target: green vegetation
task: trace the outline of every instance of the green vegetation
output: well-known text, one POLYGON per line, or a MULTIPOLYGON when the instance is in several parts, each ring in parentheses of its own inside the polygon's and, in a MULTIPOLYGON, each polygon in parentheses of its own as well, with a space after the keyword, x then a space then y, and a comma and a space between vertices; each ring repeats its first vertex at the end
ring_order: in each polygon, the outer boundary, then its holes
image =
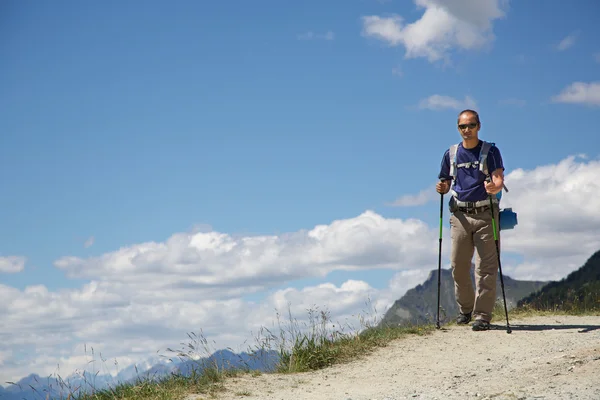
POLYGON ((74 400, 79 399, 84 400, 99 400, 128 399, 135 400, 139 399, 158 400, 163 400, 180 399, 191 393, 211 394, 221 389, 221 385, 224 378, 235 375, 235 371, 228 370, 220 371, 213 367, 204 368, 201 374, 194 373, 190 376, 172 375, 157 381, 140 379, 132 384, 122 384, 116 387, 81 395, 77 395, 70 398, 74 400))
POLYGON ((600 311, 600 250, 589 258, 581 268, 571 273, 565 278, 560 281, 549 283, 539 290, 524 298, 518 304, 519 309, 529 309, 541 311, 566 312, 574 314, 600 311))
POLYGON ((434 329, 433 325, 408 327, 380 327, 374 322, 367 321, 363 316, 358 316, 361 326, 358 330, 348 326, 337 325, 332 321, 328 312, 316 310, 308 310, 308 323, 301 327, 297 320, 289 313, 287 324, 282 324, 278 315, 278 334, 274 334, 269 330, 263 327, 257 340, 259 344, 258 349, 276 349, 280 355, 280 361, 275 371, 281 373, 303 372, 320 369, 336 364, 354 360, 378 347, 382 347, 391 341, 409 334, 425 334, 434 329))

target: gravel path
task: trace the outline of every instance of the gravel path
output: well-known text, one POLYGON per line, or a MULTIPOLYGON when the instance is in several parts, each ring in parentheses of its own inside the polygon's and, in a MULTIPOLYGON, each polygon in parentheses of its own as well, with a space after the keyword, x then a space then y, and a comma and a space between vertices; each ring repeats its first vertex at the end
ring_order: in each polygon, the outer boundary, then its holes
MULTIPOLYGON (((502 321, 496 321, 492 331, 474 333, 469 326, 445 327, 427 336, 411 336, 398 340, 360 360, 309 373, 283 375, 279 374, 266 374, 256 377, 246 375, 226 381, 226 390, 216 397, 220 400, 258 399, 265 400, 385 400, 418 399, 600 399, 600 316, 546 316, 511 321, 512 333, 508 335, 502 321)), ((188 396, 190 400, 202 397, 188 396)))

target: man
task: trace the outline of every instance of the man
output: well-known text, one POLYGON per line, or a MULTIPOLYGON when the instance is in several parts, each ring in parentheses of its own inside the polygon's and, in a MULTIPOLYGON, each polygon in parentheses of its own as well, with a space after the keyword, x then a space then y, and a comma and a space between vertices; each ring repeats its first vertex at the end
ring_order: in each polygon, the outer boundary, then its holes
POLYGON ((455 294, 460 313, 457 318, 457 324, 467 324, 474 318, 473 331, 489 330, 496 297, 496 283, 498 267, 498 259, 494 238, 489 198, 491 194, 494 202, 494 216, 498 227, 498 205, 496 195, 504 188, 504 167, 499 149, 493 145, 488 151, 487 165, 491 180, 479 169, 479 158, 483 143, 478 136, 481 125, 478 113, 473 110, 463 110, 458 117, 458 130, 463 140, 456 150, 456 179, 452 180, 450 150, 446 150, 442 159, 438 182, 436 188, 438 193, 448 193, 452 188, 452 196, 450 200, 451 252, 451 261, 452 273, 455 284, 455 294), (476 294, 473 289, 470 271, 474 250, 477 250, 475 269, 476 294))

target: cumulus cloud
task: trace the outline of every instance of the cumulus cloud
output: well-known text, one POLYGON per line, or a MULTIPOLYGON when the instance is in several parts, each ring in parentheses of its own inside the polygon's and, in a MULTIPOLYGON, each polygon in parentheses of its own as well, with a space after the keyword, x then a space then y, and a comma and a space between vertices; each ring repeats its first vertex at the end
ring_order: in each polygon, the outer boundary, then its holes
POLYGON ((480 0, 476 2, 469 0, 414 0, 415 4, 424 11, 420 19, 411 23, 406 23, 402 17, 398 15, 382 16, 372 15, 362 17, 363 28, 362 35, 380 40, 391 46, 403 45, 406 49, 405 58, 411 58, 423 57, 433 62, 443 59, 448 59, 450 51, 454 49, 465 50, 479 50, 490 44, 494 40, 493 27, 494 21, 505 16, 507 1, 497 0, 480 0))
POLYGON ((163 243, 143 243, 92 258, 63 257, 55 262, 56 267, 66 272, 69 277, 99 279, 138 285, 150 285, 156 289, 175 287, 182 290, 214 289, 225 290, 249 286, 253 284, 262 289, 288 280, 307 277, 322 277, 335 270, 348 270, 382 268, 397 268, 401 265, 419 264, 423 256, 414 253, 414 249, 425 249, 426 245, 423 241, 430 233, 426 224, 416 219, 402 220, 388 220, 370 210, 355 218, 335 221, 328 225, 319 225, 308 231, 301 231, 278 236, 259 236, 235 237, 219 232, 175 234, 163 243))
MULTIPOLYGON (((0 381, 14 381, 33 372, 46 376, 55 372, 58 363, 62 376, 85 368, 91 357, 85 357, 84 345, 101 353, 109 368, 116 361, 121 368, 156 354, 171 356, 166 350, 186 341, 188 332, 202 332, 215 349, 229 347, 237 351, 247 350, 261 327, 276 328, 276 312, 286 319, 288 307, 298 321, 307 321, 307 309, 329 310, 331 321, 359 329, 358 315, 368 315, 371 306, 379 316, 409 289, 422 282, 437 266, 438 226, 430 226, 421 220, 387 218, 371 210, 354 217, 334 221, 305 230, 278 235, 234 236, 211 230, 176 233, 164 242, 141 243, 89 258, 66 256, 56 260, 55 266, 71 277, 89 281, 81 287, 55 290, 39 285, 19 289, 0 283, 0 314, 3 318, 0 328, 0 381), (390 280, 382 287, 366 278, 350 278, 331 284, 328 274, 338 271, 378 271, 389 270, 390 280), (299 279, 312 281, 311 285, 293 284, 299 279)), ((516 169, 506 174, 506 183, 510 190, 502 199, 502 207, 512 207, 518 213, 519 223, 513 230, 502 231, 503 273, 519 279, 559 279, 581 266, 589 256, 600 248, 600 198, 596 195, 600 190, 600 161, 575 156, 530 170, 516 169)), ((443 252, 444 268, 448 268, 449 234, 445 228, 443 252)))
POLYGON ((0 256, 0 273, 17 273, 23 271, 25 267, 26 258, 22 256, 6 256, 4 257, 0 256))
POLYGON ((581 266, 585 259, 600 248, 600 236, 598 232, 600 228, 600 199, 597 195, 600 191, 600 184, 596 178, 600 172, 600 160, 585 161, 582 156, 571 156, 556 164, 541 166, 529 171, 518 168, 506 176, 506 183, 510 191, 502 198, 502 207, 514 207, 519 216, 519 223, 514 231, 507 231, 504 242, 505 248, 524 257, 524 263, 510 268, 515 277, 526 278, 542 277, 546 279, 560 279, 568 272, 581 266))
POLYGON ((474 100, 469 96, 465 96, 463 100, 458 99, 448 96, 435 94, 423 99, 419 103, 418 108, 422 109, 439 110, 450 109, 459 111, 465 109, 469 108, 471 109, 476 108, 476 104, 474 100))
POLYGON ((55 292, 43 286, 32 286, 22 290, 0 285, 0 312, 4 317, 0 332, 0 351, 17 348, 27 359, 24 364, 8 363, 0 379, 13 380, 33 372, 48 374, 54 371, 57 359, 40 366, 39 354, 58 354, 63 371, 75 368, 81 354, 72 354, 78 343, 102 348, 105 357, 118 356, 120 366, 157 350, 173 346, 183 340, 186 332, 199 330, 219 344, 219 348, 239 346, 263 325, 270 325, 276 310, 283 311, 289 302, 294 312, 305 315, 308 305, 332 308, 332 319, 351 319, 369 296, 382 313, 388 304, 402 295, 397 289, 410 288, 396 282, 393 290, 375 290, 365 281, 349 280, 336 286, 327 283, 299 289, 288 288, 289 281, 307 278, 322 279, 334 271, 389 269, 395 271, 428 269, 436 256, 436 231, 420 220, 387 219, 371 210, 355 217, 316 226, 311 229, 274 236, 235 236, 213 231, 177 233, 164 242, 141 243, 95 257, 83 258, 66 256, 56 260, 55 265, 70 278, 86 279, 90 282, 78 289, 67 289, 55 292), (251 295, 265 298, 259 302, 248 300, 251 295), (62 345, 64 352, 56 352, 62 345))
MULTIPOLYGON (((178 348, 177 344, 185 341, 187 332, 201 333, 213 343, 212 350, 228 347, 236 351, 247 351, 253 344, 252 339, 264 326, 272 330, 280 322, 286 323, 289 311, 300 324, 308 323, 307 310, 328 311, 331 322, 349 332, 361 328, 361 317, 365 316, 373 321, 396 299, 417 282, 421 275, 408 270, 397 274, 389 289, 377 290, 364 281, 348 280, 338 286, 330 282, 302 288, 285 288, 276 290, 260 302, 240 299, 218 299, 218 294, 214 294, 215 299, 202 300, 202 294, 188 293, 182 301, 174 291, 171 296, 145 301, 130 292, 130 287, 114 287, 107 283, 93 282, 79 289, 53 293, 40 286, 21 291, 0 284, 0 297, 7 306, 0 309, 6 317, 0 329, 0 354, 19 353, 26 360, 5 359, 0 377, 3 381, 14 381, 34 371, 44 377, 56 373, 57 363, 65 378, 72 372, 89 368, 90 355, 85 353, 84 347, 92 348, 106 360, 104 373, 117 374, 118 370, 110 367, 116 362, 122 369, 134 362, 139 362, 157 352, 161 355, 173 357, 166 348, 178 348), (35 310, 34 315, 28 314, 28 310, 35 310)), ((97 370, 101 361, 98 354, 95 359, 97 370)))
POLYGON ((600 81, 587 83, 585 82, 574 82, 562 90, 559 94, 552 97, 552 101, 558 103, 562 103, 581 104, 593 106, 600 106, 600 81))

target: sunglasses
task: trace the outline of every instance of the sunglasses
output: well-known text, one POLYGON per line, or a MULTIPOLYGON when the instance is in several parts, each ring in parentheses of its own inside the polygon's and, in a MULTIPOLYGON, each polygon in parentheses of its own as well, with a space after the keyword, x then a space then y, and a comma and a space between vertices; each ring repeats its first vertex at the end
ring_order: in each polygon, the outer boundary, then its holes
POLYGON ((461 130, 465 130, 467 127, 471 129, 475 129, 478 125, 477 123, 472 123, 468 124, 459 124, 458 126, 461 130))

